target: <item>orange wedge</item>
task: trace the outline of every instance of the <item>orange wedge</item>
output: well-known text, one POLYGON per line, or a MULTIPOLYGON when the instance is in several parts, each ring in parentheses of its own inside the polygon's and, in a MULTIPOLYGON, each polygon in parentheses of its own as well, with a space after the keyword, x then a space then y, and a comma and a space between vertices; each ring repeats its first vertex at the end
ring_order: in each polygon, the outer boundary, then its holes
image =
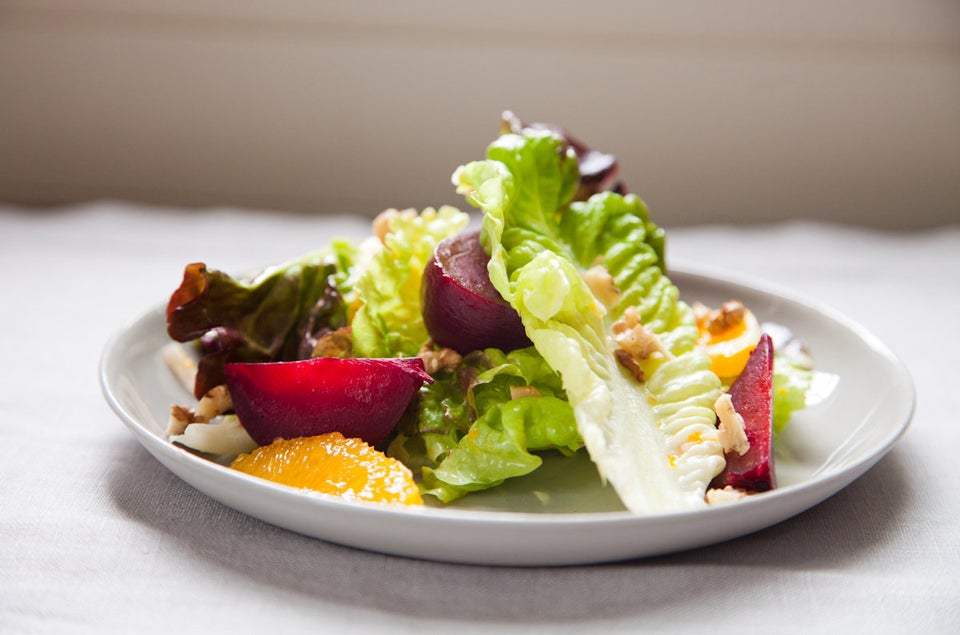
POLYGON ((278 483, 334 495, 353 500, 409 505, 422 505, 422 500, 418 488, 409 469, 400 462, 385 455, 358 438, 345 438, 339 431, 321 435, 288 439, 279 439, 250 453, 238 456, 231 465, 233 469, 278 483))

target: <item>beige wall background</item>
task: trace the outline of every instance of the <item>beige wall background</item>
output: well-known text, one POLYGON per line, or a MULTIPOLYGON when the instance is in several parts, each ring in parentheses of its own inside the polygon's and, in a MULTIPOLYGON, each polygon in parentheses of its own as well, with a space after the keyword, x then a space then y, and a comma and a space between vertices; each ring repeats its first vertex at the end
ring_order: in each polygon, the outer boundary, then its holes
POLYGON ((497 130, 500 110, 510 108, 526 119, 560 123, 595 147, 617 154, 628 186, 647 201, 661 225, 816 217, 896 228, 960 221, 960 2, 953 0, 650 2, 554 2, 310 1, 140 0, 0 1, 0 201, 45 205, 105 198, 190 206, 229 206, 373 215, 382 208, 460 203, 448 181, 456 165, 480 157, 497 130))

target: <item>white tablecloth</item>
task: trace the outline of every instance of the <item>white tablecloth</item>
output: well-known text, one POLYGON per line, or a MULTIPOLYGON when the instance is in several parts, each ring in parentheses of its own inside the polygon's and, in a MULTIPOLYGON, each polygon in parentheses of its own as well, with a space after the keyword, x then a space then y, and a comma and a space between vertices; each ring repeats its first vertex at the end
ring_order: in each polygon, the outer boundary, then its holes
POLYGON ((671 230, 668 257, 708 263, 784 285, 832 306, 865 325, 905 360, 915 380, 919 400, 912 426, 890 454, 858 481, 826 502, 780 525, 722 545, 642 561, 564 568, 503 568, 441 564, 364 552, 300 536, 244 516, 191 489, 149 456, 104 403, 97 381, 99 355, 109 337, 144 310, 166 299, 188 261, 201 260, 228 271, 281 261, 326 242, 331 235, 365 235, 368 225, 358 220, 216 210, 186 211, 103 203, 58 210, 0 209, 0 339, 4 356, 0 372, 0 632, 388 632, 638 632, 849 632, 960 632, 960 491, 952 471, 960 462, 960 225, 914 234, 798 222, 747 228, 724 225, 671 230))

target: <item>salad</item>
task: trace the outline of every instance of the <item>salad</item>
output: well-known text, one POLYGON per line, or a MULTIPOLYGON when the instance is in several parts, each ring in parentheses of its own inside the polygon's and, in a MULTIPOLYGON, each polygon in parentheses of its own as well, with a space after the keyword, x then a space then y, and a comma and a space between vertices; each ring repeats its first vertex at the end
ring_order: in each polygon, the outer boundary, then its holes
POLYGON ((586 453, 629 511, 643 515, 696 508, 775 488, 773 444, 793 412, 804 407, 813 376, 809 355, 779 327, 768 327, 735 297, 717 308, 682 300, 665 264, 665 232, 652 221, 645 203, 621 183, 615 157, 593 150, 554 125, 523 123, 511 113, 503 113, 501 134, 489 145, 485 158, 459 166, 451 177, 457 192, 481 214, 479 231, 470 226, 471 215, 453 207, 383 212, 373 221, 372 236, 360 242, 341 239, 245 280, 198 263, 189 264, 167 307, 168 334, 178 343, 168 348, 168 361, 199 401, 171 407, 170 441, 211 457, 244 457, 274 442, 337 433, 339 439, 362 439, 410 472, 421 495, 442 504, 534 472, 546 453, 586 453))

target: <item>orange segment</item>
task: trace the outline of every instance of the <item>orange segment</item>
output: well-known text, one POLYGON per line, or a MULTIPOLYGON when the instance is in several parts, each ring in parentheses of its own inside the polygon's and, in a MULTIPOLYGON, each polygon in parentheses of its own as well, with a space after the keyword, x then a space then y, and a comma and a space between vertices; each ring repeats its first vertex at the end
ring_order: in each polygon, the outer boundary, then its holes
POLYGON ((345 438, 339 431, 316 436, 277 440, 250 453, 238 456, 231 465, 233 469, 278 483, 339 496, 354 500, 411 505, 422 505, 422 500, 418 488, 409 469, 400 462, 383 454, 359 438, 345 438))

